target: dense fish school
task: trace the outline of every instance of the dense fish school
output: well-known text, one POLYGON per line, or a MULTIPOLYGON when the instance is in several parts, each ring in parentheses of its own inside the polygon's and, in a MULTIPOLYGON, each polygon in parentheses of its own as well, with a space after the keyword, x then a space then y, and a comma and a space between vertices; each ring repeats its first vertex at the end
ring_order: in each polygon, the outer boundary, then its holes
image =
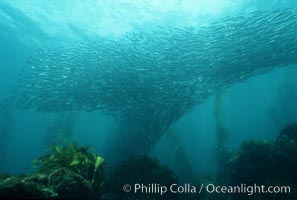
POLYGON ((134 32, 128 34, 120 40, 104 40, 100 39, 96 41, 69 45, 62 48, 50 49, 42 49, 34 54, 20 76, 13 99, 14 105, 20 108, 32 108, 44 112, 62 112, 72 110, 94 111, 99 110, 111 116, 118 121, 123 128, 123 141, 129 146, 135 145, 144 152, 157 142, 164 132, 175 122, 196 105, 219 90, 229 87, 233 84, 259 74, 269 71, 273 68, 297 63, 297 10, 284 10, 271 12, 260 11, 224 18, 206 27, 196 29, 192 28, 179 29, 170 27, 159 28, 152 32, 134 32))

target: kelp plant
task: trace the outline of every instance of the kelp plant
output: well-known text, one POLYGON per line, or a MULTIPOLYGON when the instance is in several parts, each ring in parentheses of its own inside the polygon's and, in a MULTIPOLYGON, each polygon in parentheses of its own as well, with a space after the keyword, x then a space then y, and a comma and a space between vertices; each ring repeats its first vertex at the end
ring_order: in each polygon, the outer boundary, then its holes
POLYGON ((185 181, 189 182, 189 181, 193 182, 197 182, 197 175, 193 169, 192 162, 191 164, 192 161, 190 160, 185 148, 177 134, 177 132, 172 128, 170 128, 166 133, 166 134, 171 141, 175 147, 175 150, 173 151, 174 155, 174 159, 176 163, 178 168, 178 172, 180 176, 179 178, 183 181, 185 181))
POLYGON ((275 125, 277 129, 280 129, 285 126, 296 121, 297 115, 297 107, 296 103, 297 93, 297 66, 290 66, 292 67, 286 69, 284 72, 281 82, 280 82, 276 93, 276 97, 273 100, 273 102, 269 110, 272 122, 271 124, 275 125))
POLYGON ((37 173, 47 174, 49 182, 57 175, 63 175, 69 173, 80 176, 83 182, 87 182, 87 185, 91 186, 93 195, 96 197, 100 194, 103 185, 104 169, 104 159, 95 153, 94 149, 82 146, 82 147, 71 144, 67 146, 55 146, 50 149, 50 153, 38 159, 33 161, 33 166, 38 168, 37 173))
POLYGON ((9 102, 2 101, 1 103, 0 101, 0 135, 1 139, 0 144, 1 147, 0 152, 0 163, 5 163, 5 160, 7 155, 6 151, 7 145, 7 141, 11 134, 12 133, 15 121, 15 116, 14 109, 10 106, 9 102))
POLYGON ((228 152, 226 148, 226 142, 229 134, 225 127, 223 125, 222 120, 222 116, 223 112, 222 110, 224 106, 224 90, 220 90, 215 96, 215 100, 214 115, 216 123, 216 134, 217 132, 215 151, 216 165, 217 169, 218 177, 220 177, 221 170, 223 166, 224 166, 228 159, 228 152))

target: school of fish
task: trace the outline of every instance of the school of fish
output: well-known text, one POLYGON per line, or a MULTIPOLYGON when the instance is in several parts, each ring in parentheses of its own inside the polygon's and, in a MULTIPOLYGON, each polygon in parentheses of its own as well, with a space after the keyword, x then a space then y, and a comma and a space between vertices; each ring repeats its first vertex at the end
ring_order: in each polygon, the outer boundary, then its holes
POLYGON ((160 138, 169 127, 184 115, 208 97, 223 89, 227 88, 238 82, 245 80, 256 75, 265 73, 277 67, 292 65, 297 63, 297 10, 287 9, 288 10, 267 11, 261 10, 224 18, 204 27, 196 28, 186 28, 160 27, 151 32, 134 32, 126 34, 122 39, 116 40, 98 39, 91 42, 81 42, 50 49, 42 49, 34 53, 18 79, 13 98, 14 106, 20 108, 32 108, 42 112, 63 112, 72 110, 87 111, 93 111, 98 110, 113 117, 123 128, 123 141, 130 145, 136 145, 139 151, 148 151, 160 138))

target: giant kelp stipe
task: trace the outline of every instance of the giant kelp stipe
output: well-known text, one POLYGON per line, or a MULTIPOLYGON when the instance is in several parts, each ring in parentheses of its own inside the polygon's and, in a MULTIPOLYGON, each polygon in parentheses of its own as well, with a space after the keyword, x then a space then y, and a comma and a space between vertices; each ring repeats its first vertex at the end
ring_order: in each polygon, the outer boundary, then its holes
POLYGON ((248 199, 295 198, 297 181, 294 176, 296 167, 297 107, 296 103, 297 25, 297 4, 292 1, 265 1, 203 0, 151 1, 95 1, 65 0, 48 2, 3 0, 0 4, 0 34, 1 76, 0 115, 1 159, 0 196, 22 198, 157 199, 248 199), (273 188, 272 192, 258 190, 257 185, 273 188))

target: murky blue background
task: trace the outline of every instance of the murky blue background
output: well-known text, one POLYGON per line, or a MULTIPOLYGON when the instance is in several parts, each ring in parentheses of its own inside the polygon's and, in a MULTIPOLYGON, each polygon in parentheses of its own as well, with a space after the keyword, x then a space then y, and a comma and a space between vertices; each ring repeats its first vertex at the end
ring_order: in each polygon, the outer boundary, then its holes
MULTIPOLYGON (((50 1, 26 0, 0 0, 0 99, 5 98, 17 76, 25 65, 32 52, 38 49, 54 45, 90 39, 96 37, 119 38, 127 32, 135 30, 149 31, 152 27, 169 25, 177 27, 192 26, 197 27, 205 25, 222 17, 239 13, 253 11, 259 9, 267 9, 271 10, 289 8, 297 8, 297 1, 281 0, 277 1, 265 0, 255 0, 251 1, 243 0, 187 0, 163 1, 159 0, 147 1, 133 1, 123 0, 107 1, 54 0, 50 1)), ((230 134, 227 141, 229 149, 235 149, 246 139, 261 139, 274 140, 282 127, 297 120, 297 65, 274 70, 267 74, 251 78, 247 81, 235 85, 224 92, 223 124, 230 134)), ((175 142, 166 134, 152 151, 150 155, 160 158, 161 162, 176 170, 175 152, 179 145, 186 151, 193 168, 198 172, 212 170, 214 166, 214 155, 216 135, 214 112, 214 97, 210 97, 202 104, 178 121, 171 129, 179 142, 175 142)), ((30 168, 32 160, 45 153, 49 143, 48 128, 52 122, 59 118, 59 114, 52 114, 38 113, 32 110, 17 110, 14 114, 9 127, 0 131, 0 172, 19 174, 25 172, 30 168)), ((98 112, 78 112, 71 138, 79 144, 94 146, 99 154, 104 156, 109 154, 105 150, 111 145, 109 139, 116 129, 116 125, 113 119, 98 112)), ((112 162, 112 158, 107 156, 106 160, 112 162)), ((118 151, 115 147, 113 151, 118 151)))

